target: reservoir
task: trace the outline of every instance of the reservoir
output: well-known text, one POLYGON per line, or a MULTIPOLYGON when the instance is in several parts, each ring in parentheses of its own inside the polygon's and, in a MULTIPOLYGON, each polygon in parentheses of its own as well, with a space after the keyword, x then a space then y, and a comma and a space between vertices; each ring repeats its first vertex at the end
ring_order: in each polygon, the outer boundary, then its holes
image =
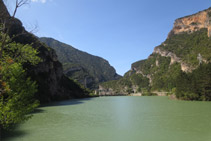
POLYGON ((211 102, 182 101, 176 100, 171 100, 166 97, 160 97, 156 96, 148 97, 123 96, 119 97, 103 97, 84 99, 80 99, 58 102, 39 108, 31 119, 20 125, 9 135, 3 140, 10 141, 211 141, 211 102))

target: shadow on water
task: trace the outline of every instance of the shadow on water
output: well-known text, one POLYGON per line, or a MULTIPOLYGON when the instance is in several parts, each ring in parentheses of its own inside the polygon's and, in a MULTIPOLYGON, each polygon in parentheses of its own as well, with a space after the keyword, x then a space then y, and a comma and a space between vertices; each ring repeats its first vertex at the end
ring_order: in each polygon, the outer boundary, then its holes
POLYGON ((8 141, 15 138, 20 138, 27 134, 25 131, 18 130, 14 130, 20 125, 16 125, 16 127, 12 127, 14 128, 8 131, 2 131, 2 139, 0 139, 0 141, 8 141))
POLYGON ((46 111, 44 110, 39 107, 40 108, 36 108, 31 114, 44 113, 46 111))
MULTIPOLYGON (((25 136, 27 134, 29 134, 25 131, 19 130, 18 129, 20 125, 21 124, 17 124, 8 130, 3 130, 1 135, 3 136, 0 138, 0 141, 7 141, 11 140, 15 138, 18 139, 16 138, 21 138, 25 136)), ((30 113, 33 114, 41 113, 45 112, 45 110, 38 108, 37 108, 33 111, 35 112, 30 113)))
MULTIPOLYGON (((11 128, 9 129, 11 130, 6 130, 2 131, 2 139, 1 137, 0 141, 7 141, 11 140, 15 138, 18 139, 16 138, 21 138, 25 136, 27 134, 29 134, 25 131, 19 130, 18 129, 20 125, 21 124, 17 124, 11 128)), ((45 110, 38 108, 37 108, 33 111, 35 112, 30 113, 33 114, 41 113, 45 112, 45 110)))
MULTIPOLYGON (((46 104, 44 104, 34 110, 35 111, 31 113, 33 114, 43 113, 47 110, 41 109, 44 107, 61 106, 67 106, 81 104, 85 103, 87 101, 93 100, 94 98, 94 97, 92 98, 88 98, 78 99, 74 99, 62 101, 53 102, 46 104)), ((2 139, 0 139, 0 141, 8 141, 15 138, 21 138, 25 136, 26 134, 30 134, 25 131, 17 130, 20 125, 18 124, 11 129, 12 130, 7 131, 3 131, 2 134, 2 139)))
POLYGON ((78 99, 74 99, 62 101, 59 101, 46 104, 41 105, 40 107, 45 107, 60 106, 65 106, 76 105, 86 103, 84 102, 89 101, 95 99, 95 97, 91 97, 93 98, 88 98, 78 99))

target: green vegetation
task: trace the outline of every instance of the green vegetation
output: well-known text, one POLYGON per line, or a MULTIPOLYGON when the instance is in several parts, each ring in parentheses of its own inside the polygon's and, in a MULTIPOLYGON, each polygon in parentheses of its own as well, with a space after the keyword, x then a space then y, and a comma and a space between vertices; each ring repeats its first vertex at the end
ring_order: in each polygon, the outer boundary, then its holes
POLYGON ((177 76, 176 87, 176 96, 181 99, 188 100, 196 100, 211 101, 211 63, 207 64, 202 64, 195 70, 191 73, 185 73, 181 71, 178 77, 177 76))
POLYGON ((178 63, 176 63, 172 65, 168 68, 162 70, 162 67, 158 72, 153 75, 152 88, 153 90, 164 91, 170 91, 174 88, 176 87, 175 81, 176 81, 177 76, 178 76, 181 69, 180 64, 178 63))
POLYGON ((202 29, 198 31, 190 34, 188 33, 184 33, 176 35, 173 36, 165 41, 160 47, 161 49, 174 53, 180 58, 185 62, 194 67, 197 67, 199 63, 198 59, 197 58, 198 54, 201 54, 202 58, 203 59, 208 61, 209 63, 211 60, 211 41, 209 37, 207 35, 207 29, 202 29))
POLYGON ((39 40, 55 50, 58 56, 59 61, 63 64, 64 71, 67 76, 77 81, 86 87, 93 89, 93 88, 97 88, 98 84, 98 83, 103 82, 110 80, 115 80, 120 78, 120 77, 116 72, 114 68, 105 60, 102 58, 95 56, 89 54, 76 49, 69 45, 60 42, 51 38, 40 38, 39 40))
POLYGON ((134 74, 136 73, 132 74, 130 77, 130 81, 131 79, 132 84, 138 86, 140 88, 147 88, 149 85, 149 79, 145 77, 144 77, 140 74, 134 74))
POLYGON ((208 16, 211 17, 211 12, 208 12, 208 16))
POLYGON ((129 82, 129 80, 125 78, 121 78, 120 80, 114 80, 102 83, 100 84, 105 88, 111 88, 118 94, 124 93, 128 93, 128 95, 131 91, 131 88, 132 84, 130 80, 129 82))
POLYGON ((144 95, 155 95, 152 91, 160 91, 169 92, 169 94, 176 94, 177 98, 187 100, 211 100, 211 69, 210 65, 202 62, 211 62, 211 39, 207 35, 207 29, 202 29, 198 31, 193 33, 183 33, 176 35, 172 36, 159 46, 159 49, 169 52, 173 53, 192 68, 197 68, 191 72, 193 73, 186 73, 181 71, 181 63, 176 63, 170 64, 171 58, 169 57, 165 57, 155 53, 151 54, 148 59, 139 61, 132 64, 132 70, 126 73, 122 79, 115 81, 107 82, 100 85, 106 88, 113 88, 117 93, 122 90, 126 94, 129 92, 133 92, 134 87, 137 88, 136 92, 140 92, 144 95), (201 61, 199 60, 199 54, 201 61), (200 65, 198 64, 203 63, 200 65))
POLYGON ((71 81, 73 82, 71 83, 75 84, 71 86, 74 88, 80 90, 82 90, 84 94, 85 94, 89 97, 98 97, 99 95, 94 93, 94 90, 90 90, 89 88, 86 88, 77 81, 71 78, 67 78, 71 81))
POLYGON ((134 74, 127 76, 124 77, 118 80, 108 81, 109 82, 101 83, 101 85, 105 88, 111 88, 115 91, 117 92, 115 93, 125 93, 129 94, 134 93, 134 89, 133 91, 132 86, 136 86, 137 88, 136 92, 141 92, 143 88, 148 88, 149 84, 149 79, 145 77, 144 77, 140 74, 138 74, 134 73, 134 74))
POLYGON ((167 69, 168 71, 168 67, 170 63, 170 57, 163 57, 158 54, 153 54, 146 60, 139 61, 133 64, 132 63, 132 68, 134 68, 140 71, 145 75, 152 74, 158 71, 160 71, 160 73, 166 72, 167 69), (157 65, 156 63, 157 60, 157 65))
POLYGON ((37 87, 36 82, 33 81, 27 76, 26 71, 23 66, 25 64, 35 65, 41 61, 36 50, 29 45, 24 45, 13 42, 9 39, 8 35, 2 32, 1 31, 0 38, 0 49, 1 53, 0 60, 0 129, 10 129, 10 127, 16 124, 26 120, 31 117, 30 113, 39 105, 38 101, 34 99, 34 95, 37 91, 37 87))
POLYGON ((116 91, 123 89, 124 87, 128 87, 129 88, 133 86, 137 87, 136 93, 137 92, 145 93, 147 95, 154 95, 149 92, 154 90, 163 91, 171 91, 175 86, 175 80, 180 71, 180 64, 176 63, 170 66, 170 58, 168 57, 163 57, 157 54, 153 54, 149 59, 140 61, 133 64, 132 63, 132 68, 134 68, 139 71, 138 72, 133 70, 125 74, 124 78, 121 79, 117 81, 108 82, 106 83, 102 83, 103 87, 107 88, 111 87, 111 88, 116 90, 116 91), (151 85, 148 77, 151 77, 152 80, 151 85), (156 66, 156 60, 158 64, 156 66), (118 87, 118 89, 115 88, 118 87))
POLYGON ((142 96, 156 96, 158 95, 149 91, 145 91, 147 92, 142 92, 142 96))

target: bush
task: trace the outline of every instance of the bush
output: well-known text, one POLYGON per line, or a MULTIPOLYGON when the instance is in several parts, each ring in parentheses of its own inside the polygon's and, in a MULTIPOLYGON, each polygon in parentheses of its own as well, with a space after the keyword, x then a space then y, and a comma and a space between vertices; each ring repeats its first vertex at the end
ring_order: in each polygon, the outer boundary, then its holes
POLYGON ((24 63, 27 63, 33 65, 37 64, 42 60, 37 56, 38 52, 33 48, 29 45, 23 45, 12 42, 8 37, 4 43, 4 39, 8 36, 2 36, 2 32, 0 35, 0 49, 2 53, 0 57, 0 129, 8 129, 15 124, 27 120, 32 116, 28 113, 32 112, 38 105, 40 103, 34 99, 34 95, 37 91, 37 87, 36 82, 34 82, 28 77, 24 68, 23 67, 24 63))

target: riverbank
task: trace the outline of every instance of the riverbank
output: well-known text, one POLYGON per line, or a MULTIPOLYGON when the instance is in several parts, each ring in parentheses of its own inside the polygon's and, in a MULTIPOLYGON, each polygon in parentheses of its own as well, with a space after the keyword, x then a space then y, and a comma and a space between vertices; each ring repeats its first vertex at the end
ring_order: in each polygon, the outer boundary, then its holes
POLYGON ((142 96, 142 93, 132 93, 134 94, 130 94, 127 96, 142 96))
MULTIPOLYGON (((162 92, 154 91, 150 93, 155 94, 157 95, 155 96, 168 96, 168 93, 170 92, 162 92)), ((127 96, 146 96, 141 93, 132 93, 127 96)))
MULTIPOLYGON (((169 95, 169 92, 161 92, 153 91, 155 92, 151 92, 157 94, 157 96, 168 96, 169 99, 174 100, 180 100, 175 96, 177 95, 173 94, 169 95)), ((127 95, 129 96, 143 96, 143 94, 141 93, 134 93, 132 94, 127 95)))

